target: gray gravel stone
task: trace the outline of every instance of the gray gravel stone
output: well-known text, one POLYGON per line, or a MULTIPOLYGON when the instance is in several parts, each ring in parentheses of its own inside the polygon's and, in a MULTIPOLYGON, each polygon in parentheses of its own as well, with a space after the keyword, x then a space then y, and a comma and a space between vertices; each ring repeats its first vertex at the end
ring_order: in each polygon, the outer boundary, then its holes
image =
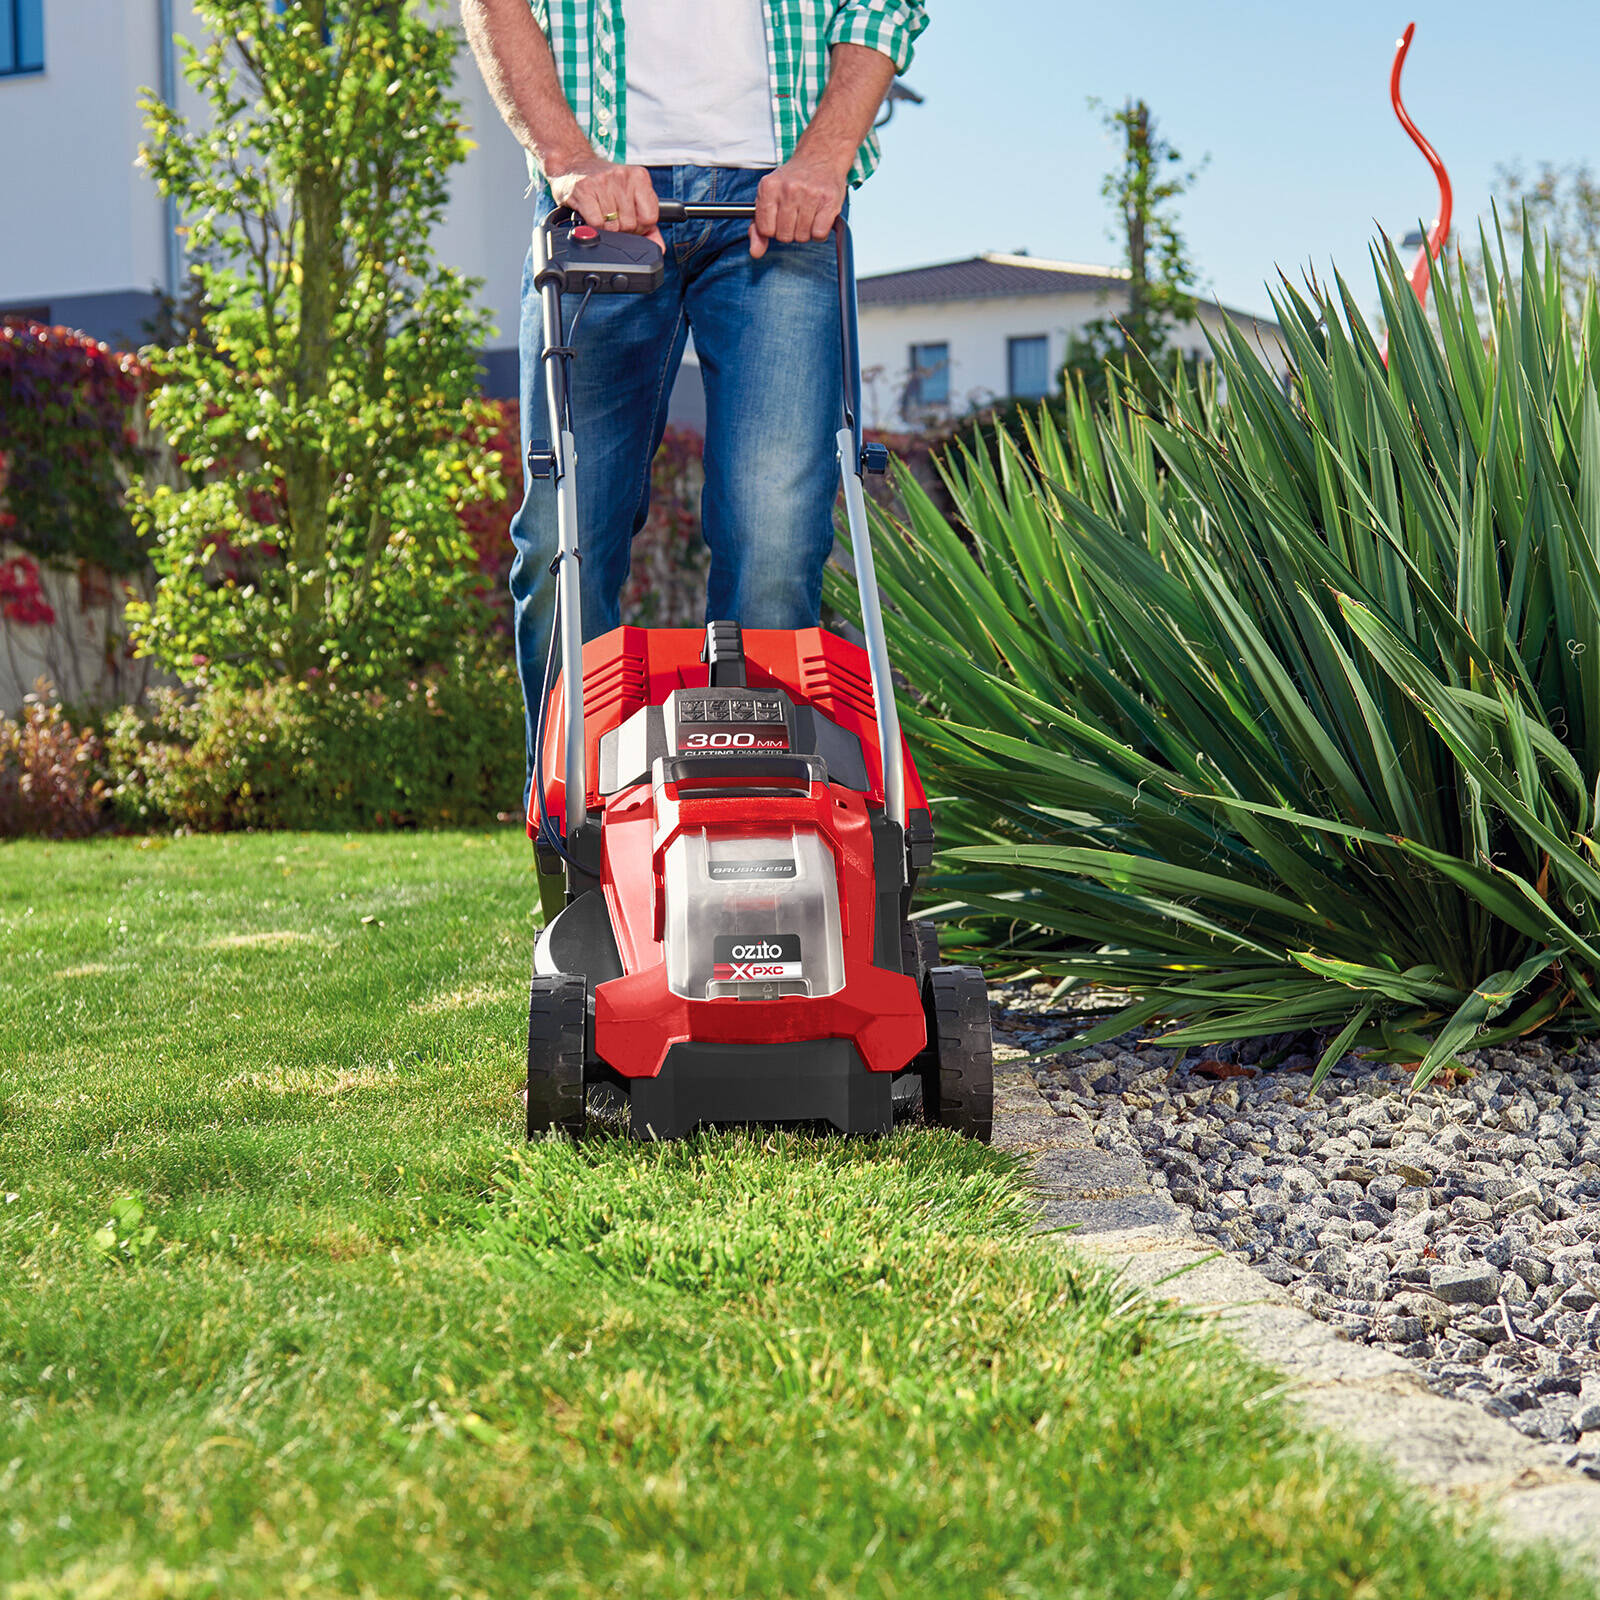
POLYGON ((1517 1274, 1530 1289, 1536 1289, 1550 1282, 1551 1274, 1550 1264, 1541 1258, 1531 1254, 1520 1254, 1511 1261, 1511 1270, 1517 1274))
MULTIPOLYGON (((1316 1040, 1282 1040, 1269 1048, 1221 1046, 1186 1059, 1129 1037, 1033 1068, 1035 1080, 1057 1114, 1081 1121, 1105 1157, 1149 1173, 1159 1204, 1185 1207, 1196 1230, 1261 1273, 1351 1340, 1381 1345, 1415 1363, 1429 1385, 1509 1418, 1531 1437, 1574 1446, 1573 1466, 1600 1474, 1600 1043, 1562 1057, 1538 1039, 1466 1056, 1471 1076, 1455 1090, 1436 1084, 1408 1099, 1404 1073, 1346 1058, 1312 1097, 1308 1074, 1321 1049, 1316 1040), (1188 1070, 1206 1056, 1258 1066, 1255 1076, 1211 1081, 1188 1070)), ((1038 993, 1012 992, 1011 1038, 1030 1049, 1048 1049, 1081 1027, 1076 1014, 1048 1011, 1038 993)))
POLYGON ((1457 1305, 1468 1304, 1487 1305, 1495 1302, 1499 1293, 1500 1273, 1484 1262, 1478 1265, 1439 1268, 1431 1273, 1429 1286, 1432 1292, 1448 1304, 1457 1305))

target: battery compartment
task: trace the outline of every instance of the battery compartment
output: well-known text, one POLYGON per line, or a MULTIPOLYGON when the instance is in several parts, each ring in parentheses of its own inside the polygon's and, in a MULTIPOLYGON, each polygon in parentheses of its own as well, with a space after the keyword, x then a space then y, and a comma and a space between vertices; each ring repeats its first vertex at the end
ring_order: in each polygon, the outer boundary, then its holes
POLYGON ((803 828, 759 833, 724 831, 708 828, 681 833, 666 849, 664 864, 664 938, 668 985, 671 992, 692 999, 772 999, 833 994, 844 986, 844 975, 837 873, 831 848, 816 830, 803 828))

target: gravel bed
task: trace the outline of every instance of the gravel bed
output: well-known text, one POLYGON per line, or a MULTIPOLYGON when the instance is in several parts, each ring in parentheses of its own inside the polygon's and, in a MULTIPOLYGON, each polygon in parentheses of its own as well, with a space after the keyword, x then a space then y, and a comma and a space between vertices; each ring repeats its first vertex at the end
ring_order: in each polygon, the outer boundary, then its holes
MULTIPOLYGON (((1191 1211, 1194 1228, 1245 1261, 1351 1340, 1380 1345, 1417 1363, 1434 1392, 1473 1402, 1537 1440, 1573 1446, 1568 1463, 1600 1479, 1600 1042, 1559 1050, 1538 1040, 1464 1056, 1470 1077, 1405 1097, 1406 1073, 1346 1058, 1311 1096, 1313 1057, 1288 1036, 1181 1053, 1144 1045, 1133 1035, 1033 1066, 1034 1079, 1057 1113, 1086 1123, 1096 1146, 1145 1160, 1154 1186, 1191 1211)), ((1050 1048, 1083 1027, 1083 1015, 1047 1005, 1048 988, 1013 986, 998 994, 997 1042, 1033 1052, 1050 1048)))

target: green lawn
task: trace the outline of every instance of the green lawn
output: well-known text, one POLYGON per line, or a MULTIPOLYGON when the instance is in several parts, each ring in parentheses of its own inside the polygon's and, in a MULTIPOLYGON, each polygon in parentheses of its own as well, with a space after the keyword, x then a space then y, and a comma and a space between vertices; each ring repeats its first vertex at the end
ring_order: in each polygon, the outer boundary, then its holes
POLYGON ((518 1074, 533 887, 527 843, 511 835, 273 836, 0 846, 0 1596, 849 1596, 1516 1597, 1592 1594, 1539 1557, 1498 1558, 1478 1535, 1450 1530, 1382 1477, 1294 1431, 1259 1377, 1189 1322, 1139 1303, 1028 1231, 1027 1203, 1007 1158, 921 1129, 875 1144, 742 1134, 643 1148, 607 1135, 522 1149, 518 1074))

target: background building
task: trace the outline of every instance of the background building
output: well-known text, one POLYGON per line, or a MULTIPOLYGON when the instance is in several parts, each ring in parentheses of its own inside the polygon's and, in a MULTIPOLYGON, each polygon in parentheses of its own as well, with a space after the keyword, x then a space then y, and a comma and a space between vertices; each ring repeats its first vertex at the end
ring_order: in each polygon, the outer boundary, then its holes
MULTIPOLYGON (((1039 399, 1053 391, 1071 339, 1088 323, 1127 310, 1127 269, 1037 259, 1026 255, 987 252, 967 259, 862 278, 858 284, 864 420, 869 427, 895 430, 930 427, 999 399, 1039 399)), ((1208 338, 1228 317, 1256 342, 1280 375, 1287 367, 1276 323, 1201 300, 1195 320, 1174 330, 1174 348, 1208 359, 1208 338)))

